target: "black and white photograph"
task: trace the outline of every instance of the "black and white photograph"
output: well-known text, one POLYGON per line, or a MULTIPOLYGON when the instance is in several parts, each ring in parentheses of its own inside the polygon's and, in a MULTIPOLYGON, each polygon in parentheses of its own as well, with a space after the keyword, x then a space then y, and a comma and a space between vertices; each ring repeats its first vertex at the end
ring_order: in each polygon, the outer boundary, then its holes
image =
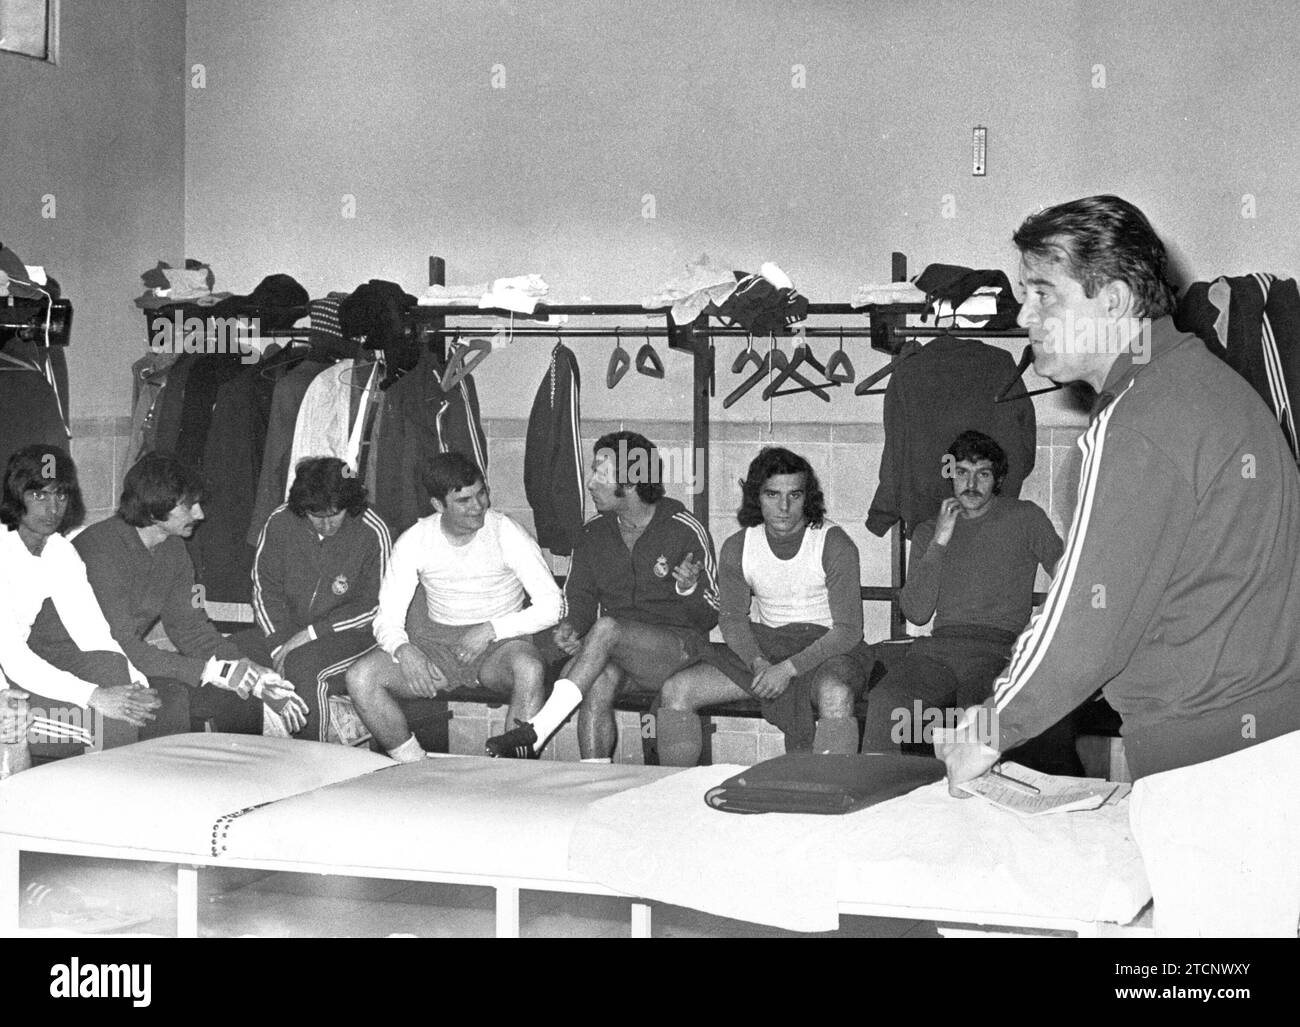
MULTIPOLYGON (((809 955, 808 973, 913 967, 925 938, 983 974, 1008 966, 975 939, 1027 938, 1016 958, 1047 973, 1063 964, 1045 942, 1074 940, 1080 1002, 1249 1003, 1300 922, 1300 5, 1251 0, 0 0, 0 936, 36 962, 20 976, 41 1001, 104 999, 165 1012, 164 988, 203 986, 182 939, 266 939, 293 975, 309 973, 301 939, 332 939, 340 961, 385 939, 858 940, 857 956, 809 955)), ((532 1014, 564 973, 548 969, 517 1001, 532 1014)), ((394 966, 418 972, 426 957, 408 946, 394 966)))

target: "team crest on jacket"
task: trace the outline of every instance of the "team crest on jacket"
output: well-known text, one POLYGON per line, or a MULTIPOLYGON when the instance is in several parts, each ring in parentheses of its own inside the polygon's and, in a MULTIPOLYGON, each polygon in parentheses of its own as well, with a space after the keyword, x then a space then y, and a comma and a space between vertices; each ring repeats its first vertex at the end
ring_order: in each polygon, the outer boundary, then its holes
POLYGON ((655 575, 662 578, 667 576, 669 572, 668 561, 665 555, 660 555, 653 568, 655 575))
POLYGON ((339 596, 346 594, 349 588, 349 581, 345 575, 340 574, 334 580, 332 584, 332 591, 334 595, 339 596))

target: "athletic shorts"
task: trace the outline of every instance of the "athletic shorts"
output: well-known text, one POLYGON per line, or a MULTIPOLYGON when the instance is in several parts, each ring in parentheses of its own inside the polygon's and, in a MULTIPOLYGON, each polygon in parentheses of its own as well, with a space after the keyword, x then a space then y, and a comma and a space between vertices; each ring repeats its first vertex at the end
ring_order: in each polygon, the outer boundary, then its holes
MULTIPOLYGON (((751 628, 764 658, 774 665, 802 651, 826 633, 828 629, 820 625, 795 623, 775 628, 751 621, 751 628)), ((725 643, 711 643, 703 659, 724 674, 745 691, 752 693, 753 673, 725 643)), ((857 698, 865 692, 876 660, 871 647, 860 641, 852 650, 843 655, 851 661, 855 672, 844 682, 857 698)), ((792 680, 792 686, 802 682, 810 684, 821 664, 792 680)))
POLYGON ((658 692, 668 678, 678 671, 705 658, 710 645, 706 636, 694 629, 676 626, 655 625, 623 619, 619 624, 625 628, 632 628, 636 631, 630 638, 625 634, 610 659, 625 672, 622 690, 658 692))
POLYGON ((456 690, 467 687, 487 688, 509 698, 512 692, 512 685, 508 680, 497 686, 484 685, 479 679, 482 667, 488 658, 505 644, 520 640, 514 638, 492 641, 476 659, 468 663, 461 662, 454 653, 462 636, 482 625, 447 625, 431 621, 423 603, 414 602, 408 611, 406 626, 408 637, 434 664, 446 679, 446 684, 439 686, 439 692, 456 690))

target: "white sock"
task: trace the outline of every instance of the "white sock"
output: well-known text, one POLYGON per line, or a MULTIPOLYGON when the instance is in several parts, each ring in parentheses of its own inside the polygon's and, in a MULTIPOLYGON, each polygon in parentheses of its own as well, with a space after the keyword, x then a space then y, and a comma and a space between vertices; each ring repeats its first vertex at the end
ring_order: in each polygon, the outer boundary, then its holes
POLYGON ((389 756, 400 763, 413 763, 424 759, 427 755, 413 734, 407 740, 397 747, 388 751, 389 756))
POLYGON ((562 678, 557 680, 550 696, 542 708, 531 722, 537 737, 535 748, 539 751, 551 736, 580 704, 583 696, 577 685, 571 680, 562 678))
POLYGON ((605 758, 584 758, 579 761, 583 763, 594 764, 612 764, 612 757, 607 757, 605 758))

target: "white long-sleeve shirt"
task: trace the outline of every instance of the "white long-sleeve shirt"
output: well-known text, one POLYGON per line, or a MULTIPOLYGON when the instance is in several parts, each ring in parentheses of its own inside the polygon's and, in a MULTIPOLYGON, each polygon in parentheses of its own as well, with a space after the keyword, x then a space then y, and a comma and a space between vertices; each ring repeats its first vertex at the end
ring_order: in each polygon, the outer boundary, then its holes
POLYGON ((380 591, 379 610, 374 622, 375 639, 390 656, 409 639, 405 629, 406 614, 417 584, 425 585, 429 618, 436 623, 459 626, 490 622, 498 640, 526 636, 557 624, 562 614, 563 599, 537 543, 512 519, 489 508, 483 526, 466 545, 453 546, 441 530, 441 513, 422 518, 396 540, 380 591), (525 593, 532 603, 524 609, 525 593))
MULTIPOLYGON (((85 708, 97 686, 49 664, 30 649, 28 641, 33 624, 45 600, 50 598, 69 635, 81 650, 124 653, 112 635, 89 583, 84 564, 70 541, 60 535, 49 536, 39 557, 29 551, 16 530, 0 529, 0 670, 16 686, 49 699, 70 702, 85 708)), ((143 676, 132 666, 131 678, 143 681, 143 676)))

